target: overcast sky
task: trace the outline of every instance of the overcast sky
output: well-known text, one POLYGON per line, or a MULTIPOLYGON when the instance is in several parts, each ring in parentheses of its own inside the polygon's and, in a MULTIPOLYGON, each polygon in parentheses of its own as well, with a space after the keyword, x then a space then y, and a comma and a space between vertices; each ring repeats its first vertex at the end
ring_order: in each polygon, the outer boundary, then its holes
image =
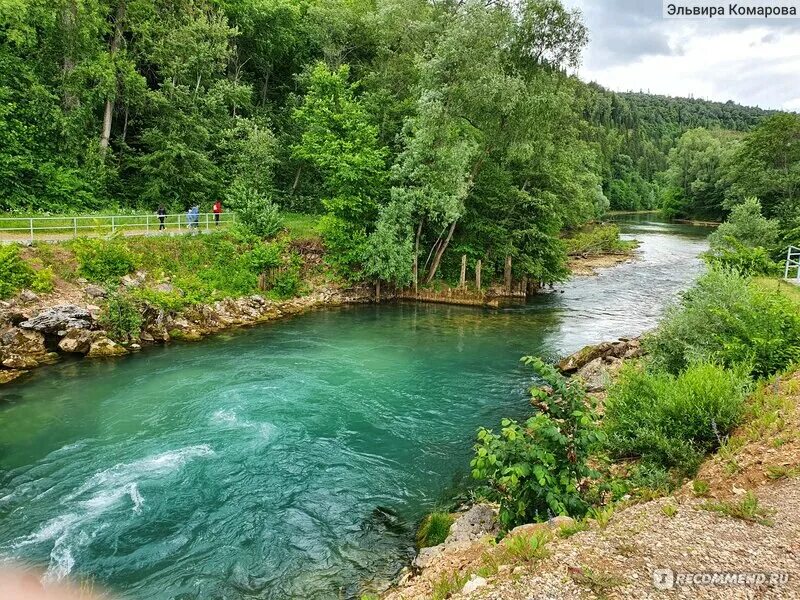
MULTIPOLYGON (((584 80, 597 82, 615 91, 644 91, 675 96, 691 96, 720 101, 733 100, 742 104, 800 111, 800 19, 713 19, 693 20, 663 19, 662 0, 564 0, 564 5, 581 9, 592 39, 584 52, 580 75, 584 80)), ((712 3, 728 5, 728 0, 712 3)), ((751 4, 745 0, 738 4, 751 4)))

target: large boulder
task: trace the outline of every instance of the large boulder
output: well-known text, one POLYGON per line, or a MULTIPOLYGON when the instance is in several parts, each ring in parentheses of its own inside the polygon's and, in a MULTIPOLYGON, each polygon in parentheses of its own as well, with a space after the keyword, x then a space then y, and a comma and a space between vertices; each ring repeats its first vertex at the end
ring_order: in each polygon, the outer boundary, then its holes
POLYGON ((605 391, 607 387, 611 384, 615 376, 622 367, 622 359, 612 356, 605 356, 607 357, 597 358, 580 368, 576 375, 582 382, 587 392, 591 393, 605 391))
POLYGON ((123 347, 117 344, 107 337, 101 335, 92 341, 88 354, 89 357, 110 357, 123 355, 127 353, 127 350, 123 347))
POLYGON ((449 545, 461 542, 468 542, 478 540, 488 535, 495 536, 499 534, 500 530, 500 526, 497 517, 497 511, 493 506, 486 504, 477 504, 471 508, 455 520, 451 526, 445 545, 449 545))
POLYGON ((564 358, 557 364, 557 368, 565 375, 571 375, 576 373, 586 366, 598 359, 623 358, 636 358, 643 354, 639 339, 622 338, 614 342, 605 342, 595 345, 586 346, 577 352, 564 358))
POLYGON ((41 333, 25 330, 11 326, 0 331, 0 364, 8 368, 17 369, 23 369, 33 367, 44 361, 48 353, 45 343, 45 338, 41 333))
POLYGON ((104 298, 107 294, 106 290, 102 287, 97 285, 92 284, 88 284, 85 288, 86 294, 93 298, 104 298))
POLYGON ((76 305, 65 304, 49 308, 44 310, 34 317, 20 323, 19 327, 49 335, 64 336, 70 329, 89 329, 92 325, 92 317, 89 311, 76 305))
POLYGON ((59 342, 58 346, 61 351, 69 353, 87 354, 90 350, 93 339, 92 333, 85 329, 71 329, 66 334, 59 342))
POLYGON ((23 370, 14 370, 0 369, 0 385, 7 383, 16 379, 27 372, 23 370))

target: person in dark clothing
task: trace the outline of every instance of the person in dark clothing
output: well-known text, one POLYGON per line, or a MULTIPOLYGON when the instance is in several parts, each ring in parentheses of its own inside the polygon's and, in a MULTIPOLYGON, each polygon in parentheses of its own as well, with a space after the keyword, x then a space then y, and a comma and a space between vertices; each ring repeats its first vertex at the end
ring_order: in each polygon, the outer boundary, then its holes
POLYGON ((164 230, 165 228, 165 220, 167 212, 163 204, 158 207, 157 213, 159 221, 159 231, 164 230))

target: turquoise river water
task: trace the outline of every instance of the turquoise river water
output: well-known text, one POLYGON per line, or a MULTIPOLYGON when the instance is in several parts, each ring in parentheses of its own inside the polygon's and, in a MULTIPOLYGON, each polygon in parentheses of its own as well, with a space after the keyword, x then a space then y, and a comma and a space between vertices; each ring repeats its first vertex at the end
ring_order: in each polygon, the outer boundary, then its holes
POLYGON ((639 260, 604 271, 597 277, 576 279, 521 306, 490 310, 433 305, 393 304, 323 310, 197 343, 155 349, 114 361, 67 361, 35 372, 24 382, 0 387, 0 561, 39 567, 47 580, 88 578, 124 599, 344 598, 356 596, 363 586, 392 577, 413 555, 414 528, 421 516, 465 485, 475 429, 530 412, 526 391, 533 380, 518 358, 529 353, 556 357, 591 343, 639 333, 653 326, 667 303, 701 272, 698 254, 706 248, 702 231, 639 219, 623 229, 642 242, 639 260))

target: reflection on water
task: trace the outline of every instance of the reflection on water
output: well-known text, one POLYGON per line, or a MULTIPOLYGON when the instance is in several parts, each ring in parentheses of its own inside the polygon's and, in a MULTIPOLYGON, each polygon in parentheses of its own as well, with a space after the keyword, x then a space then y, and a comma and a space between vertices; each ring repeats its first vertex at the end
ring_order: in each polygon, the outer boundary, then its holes
POLYGON ((413 524, 450 490, 464 481, 475 428, 528 412, 526 393, 531 374, 517 362, 522 354, 560 355, 601 340, 638 333, 653 326, 666 303, 699 273, 704 240, 697 230, 647 221, 625 224, 625 233, 642 241, 638 260, 606 271, 597 277, 576 279, 523 305, 495 311, 437 305, 398 304, 325 310, 191 345, 149 351, 117 361, 68 361, 36 373, 26 382, 0 388, 0 555, 42 566, 48 577, 87 576, 132 598, 326 598, 356 595, 362 582, 391 576, 413 555, 413 524))

